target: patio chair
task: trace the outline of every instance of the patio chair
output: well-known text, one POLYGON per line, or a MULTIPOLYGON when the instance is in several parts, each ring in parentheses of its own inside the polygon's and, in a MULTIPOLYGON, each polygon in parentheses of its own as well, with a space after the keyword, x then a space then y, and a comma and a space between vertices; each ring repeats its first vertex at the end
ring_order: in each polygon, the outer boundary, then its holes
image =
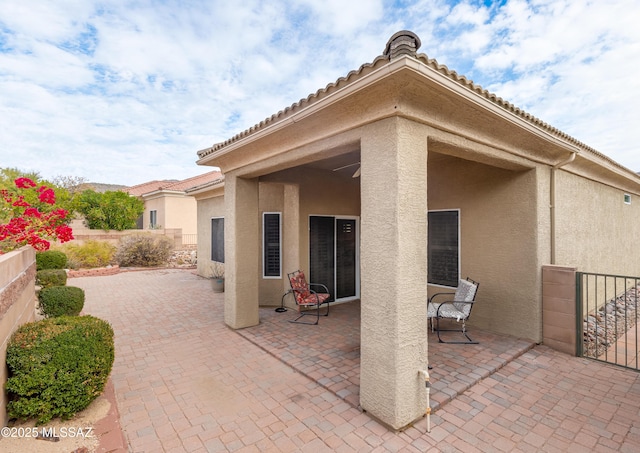
POLYGON ((435 320, 437 336, 440 343, 463 344, 479 344, 471 339, 466 332, 466 322, 469 318, 475 299, 479 285, 479 283, 469 278, 465 280, 461 279, 455 293, 437 293, 429 298, 427 316, 431 324, 432 332, 433 330, 433 320, 435 320), (467 341, 443 341, 439 333, 448 331, 462 332, 467 341), (462 322, 461 329, 440 329, 440 319, 454 320, 457 322, 462 322), (444 297, 449 297, 449 300, 445 300, 444 297))
POLYGON ((326 313, 321 316, 328 316, 329 312, 329 303, 330 295, 328 289, 325 285, 316 283, 307 283, 304 271, 298 270, 288 274, 290 285, 300 314, 297 318, 288 322, 304 324, 317 325, 320 317, 320 308, 322 304, 326 304, 327 308, 326 313), (316 316, 315 322, 308 322, 299 320, 306 316, 316 316), (315 313, 310 311, 310 309, 315 308, 315 313), (319 291, 317 291, 311 288, 315 288, 319 291))

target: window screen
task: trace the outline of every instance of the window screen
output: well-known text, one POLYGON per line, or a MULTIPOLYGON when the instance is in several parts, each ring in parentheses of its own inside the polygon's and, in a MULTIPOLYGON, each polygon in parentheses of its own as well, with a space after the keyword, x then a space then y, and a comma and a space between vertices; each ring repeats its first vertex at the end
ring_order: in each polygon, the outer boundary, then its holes
POLYGON ((224 218, 211 218, 211 260, 219 262, 224 264, 224 218))
POLYGON ((428 213, 428 283, 452 287, 457 287, 459 278, 459 210, 452 210, 450 211, 433 211, 428 213))

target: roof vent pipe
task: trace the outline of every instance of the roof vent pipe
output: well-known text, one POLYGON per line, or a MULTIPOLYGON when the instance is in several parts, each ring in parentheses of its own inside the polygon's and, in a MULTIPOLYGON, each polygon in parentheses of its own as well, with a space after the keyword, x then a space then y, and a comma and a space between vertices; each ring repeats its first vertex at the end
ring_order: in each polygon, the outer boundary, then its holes
POLYGON ((414 33, 408 30, 404 30, 396 33, 390 38, 386 45, 383 55, 388 57, 393 60, 404 55, 412 57, 416 57, 417 51, 421 46, 421 42, 418 36, 414 33))

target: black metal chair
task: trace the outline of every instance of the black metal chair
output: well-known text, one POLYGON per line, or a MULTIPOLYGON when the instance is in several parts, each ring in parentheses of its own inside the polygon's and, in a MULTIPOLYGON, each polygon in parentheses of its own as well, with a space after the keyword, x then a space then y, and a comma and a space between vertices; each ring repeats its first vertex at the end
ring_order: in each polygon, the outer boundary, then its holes
POLYGON ((328 316, 329 312, 329 303, 330 295, 327 287, 323 284, 311 283, 307 283, 305 275, 303 271, 299 270, 288 274, 290 285, 299 311, 299 315, 296 319, 288 321, 294 323, 318 325, 320 314, 320 308, 322 304, 327 304, 327 311, 321 316, 328 316), (302 318, 310 315, 316 317, 315 322, 298 321, 302 318), (313 289, 314 287, 324 291, 320 292, 313 289), (310 311, 311 308, 316 308, 315 313, 310 311))
POLYGON ((469 319, 479 285, 479 283, 469 278, 460 281, 455 293, 436 293, 429 298, 427 314, 433 331, 433 320, 435 319, 436 325, 435 329, 440 343, 463 344, 479 344, 471 339, 466 332, 466 321, 469 319), (443 341, 439 333, 448 331, 460 332, 466 337, 466 341, 443 341), (457 322, 462 322, 461 329, 440 329, 440 319, 454 320, 457 322), (446 301, 444 297, 450 297, 446 301))

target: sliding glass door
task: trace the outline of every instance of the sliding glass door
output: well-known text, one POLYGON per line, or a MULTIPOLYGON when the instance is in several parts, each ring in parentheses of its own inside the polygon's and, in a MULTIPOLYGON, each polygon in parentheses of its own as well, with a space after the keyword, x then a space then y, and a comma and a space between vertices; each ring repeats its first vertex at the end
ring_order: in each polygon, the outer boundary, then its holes
POLYGON ((326 216, 309 216, 309 238, 310 252, 309 281, 326 285, 332 295, 332 300, 346 300, 359 298, 358 240, 357 219, 353 218, 326 216))

